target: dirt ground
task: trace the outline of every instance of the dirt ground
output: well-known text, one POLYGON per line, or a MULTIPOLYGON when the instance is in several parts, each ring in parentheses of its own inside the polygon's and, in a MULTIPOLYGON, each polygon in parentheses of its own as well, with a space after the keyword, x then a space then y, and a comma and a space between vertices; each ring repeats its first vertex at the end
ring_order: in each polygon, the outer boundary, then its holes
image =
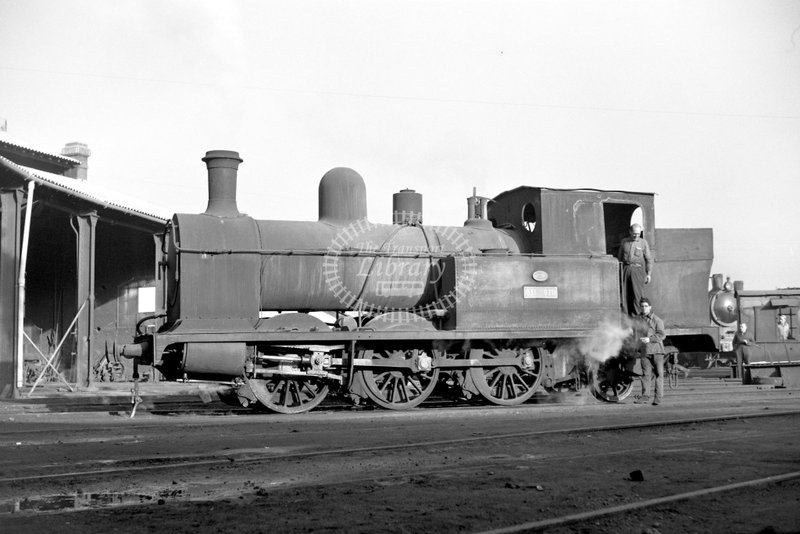
MULTIPOLYGON (((38 471, 98 469, 93 476, 46 478, 26 482, 0 481, 0 524, 3 532, 109 533, 118 532, 266 533, 271 532, 481 532, 575 514, 606 510, 636 502, 800 471, 799 415, 726 420, 700 424, 586 431, 581 429, 663 419, 666 423, 694 411, 721 415, 746 408, 752 412, 800 408, 793 398, 789 405, 703 407, 615 405, 438 411, 399 415, 394 413, 318 414, 285 419, 261 416, 249 418, 201 417, 145 418, 135 423, 118 419, 20 424, 20 445, 11 445, 11 433, 2 432, 2 479, 38 471), (171 456, 188 454, 205 464, 148 470, 172 461, 171 456), (100 471, 110 466, 135 466, 137 471, 108 475, 100 471), (417 445, 396 448, 400 442, 417 445), (640 470, 643 481, 631 474, 640 470)), ((800 532, 800 477, 777 483, 767 483, 665 503, 659 506, 605 515, 543 529, 549 532, 654 533, 683 532, 800 532)))

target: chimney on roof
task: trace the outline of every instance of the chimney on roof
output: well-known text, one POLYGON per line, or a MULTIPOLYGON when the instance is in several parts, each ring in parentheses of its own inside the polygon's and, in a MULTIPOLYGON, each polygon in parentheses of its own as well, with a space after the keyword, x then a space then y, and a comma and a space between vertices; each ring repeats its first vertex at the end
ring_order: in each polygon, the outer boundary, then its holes
POLYGON ((91 152, 87 144, 78 142, 72 142, 66 144, 62 150, 61 155, 78 160, 80 163, 64 172, 65 176, 78 179, 79 180, 86 180, 88 171, 88 159, 91 154, 91 152))
POLYGON ((5 132, 7 131, 7 119, 3 117, 0 117, 0 131, 5 132))

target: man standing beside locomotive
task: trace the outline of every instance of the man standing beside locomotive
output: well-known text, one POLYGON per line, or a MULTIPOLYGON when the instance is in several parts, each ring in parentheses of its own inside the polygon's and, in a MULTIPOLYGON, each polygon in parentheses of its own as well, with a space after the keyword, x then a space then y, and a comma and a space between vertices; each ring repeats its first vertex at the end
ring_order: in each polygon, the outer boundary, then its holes
POLYGON ((740 322, 736 333, 732 341, 733 348, 737 359, 736 365, 737 371, 737 376, 743 378, 743 383, 750 383, 749 372, 742 366, 750 363, 750 347, 754 345, 754 340, 747 333, 747 323, 740 322))
POLYGON ((651 280, 652 256, 648 242, 642 235, 642 226, 636 222, 630 228, 630 236, 623 239, 618 252, 618 260, 623 264, 622 279, 622 301, 625 312, 633 317, 641 314, 640 300, 644 297, 644 285, 649 284, 651 280))
POLYGON ((646 326, 647 334, 639 339, 642 344, 643 355, 641 359, 643 374, 643 394, 633 403, 640 404, 649 403, 652 386, 652 379, 655 372, 655 395, 652 405, 659 405, 663 398, 664 354, 665 353, 663 342, 666 337, 663 320, 654 314, 649 299, 641 298, 639 302, 642 312, 639 318, 642 322, 642 332, 646 326))

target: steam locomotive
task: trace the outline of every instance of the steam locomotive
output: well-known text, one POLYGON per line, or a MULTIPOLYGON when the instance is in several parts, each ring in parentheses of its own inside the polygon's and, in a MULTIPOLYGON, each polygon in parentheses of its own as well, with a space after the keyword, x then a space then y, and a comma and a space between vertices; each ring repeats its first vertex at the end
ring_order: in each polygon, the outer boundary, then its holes
POLYGON ((133 343, 123 347, 123 355, 159 370, 167 379, 231 380, 241 405, 261 405, 280 413, 299 413, 316 407, 332 390, 356 402, 368 401, 387 409, 411 409, 425 400, 439 384, 463 398, 481 398, 496 405, 522 404, 536 393, 589 386, 598 399, 616 401, 630 394, 632 379, 617 362, 629 330, 626 316, 621 312, 620 267, 615 254, 632 221, 640 222, 655 254, 654 279, 647 289, 659 315, 665 320, 669 344, 679 351, 718 349, 721 329, 710 318, 708 282, 713 254, 712 229, 655 229, 653 193, 520 186, 490 199, 473 193, 468 199, 467 219, 462 226, 428 226, 423 223, 422 195, 410 189, 395 193, 391 224, 376 224, 368 220, 364 179, 350 168, 334 168, 319 183, 319 217, 317 221, 257 220, 238 211, 235 195, 240 154, 230 151, 209 151, 203 159, 208 169, 209 204, 203 214, 175 214, 166 227, 158 269, 158 296, 163 312, 142 322, 133 343))

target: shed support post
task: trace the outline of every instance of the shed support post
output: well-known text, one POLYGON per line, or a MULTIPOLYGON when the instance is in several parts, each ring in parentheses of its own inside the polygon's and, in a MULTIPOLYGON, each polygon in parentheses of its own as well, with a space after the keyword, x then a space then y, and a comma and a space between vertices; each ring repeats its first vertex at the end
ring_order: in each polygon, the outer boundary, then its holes
POLYGON ((165 264, 162 264, 162 252, 165 246, 165 234, 153 234, 155 251, 154 256, 155 260, 154 267, 154 271, 156 274, 155 284, 156 290, 156 313, 166 312, 167 306, 165 290, 166 283, 163 279, 166 274, 165 264))
POLYGON ((98 217, 96 211, 76 216, 78 229, 77 244, 77 303, 87 302, 87 310, 79 316, 77 326, 77 346, 76 381, 79 387, 89 388, 93 386, 94 328, 95 296, 95 266, 96 228, 98 217))
MULTIPOLYGON (((0 399, 19 398, 16 367, 18 288, 17 282, 20 256, 21 207, 23 195, 22 190, 0 190, 0 399)), ((17 365, 23 365, 22 361, 17 365)))
MULTIPOLYGON (((167 307, 166 282, 163 277, 167 276, 166 269, 166 265, 162 263, 162 253, 165 249, 165 234, 157 233, 153 235, 154 240, 155 252, 154 256, 155 260, 154 271, 156 274, 155 284, 156 290, 156 306, 155 313, 162 313, 166 314, 167 307)), ((159 382, 165 380, 160 371, 153 366, 152 369, 152 376, 154 381, 159 382)))

